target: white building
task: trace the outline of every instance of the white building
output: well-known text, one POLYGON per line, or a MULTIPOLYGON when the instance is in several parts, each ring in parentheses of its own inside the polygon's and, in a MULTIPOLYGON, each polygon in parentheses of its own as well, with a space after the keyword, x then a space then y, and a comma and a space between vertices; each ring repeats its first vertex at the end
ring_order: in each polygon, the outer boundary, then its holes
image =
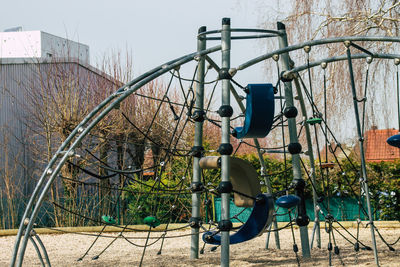
MULTIPOLYGON (((73 59, 89 65, 89 47, 83 44, 59 37, 53 35, 42 31, 7 31, 5 32, 0 32, 0 59, 30 59, 43 61, 52 59, 52 57, 73 59)), ((15 29, 19 30, 20 28, 15 29)))

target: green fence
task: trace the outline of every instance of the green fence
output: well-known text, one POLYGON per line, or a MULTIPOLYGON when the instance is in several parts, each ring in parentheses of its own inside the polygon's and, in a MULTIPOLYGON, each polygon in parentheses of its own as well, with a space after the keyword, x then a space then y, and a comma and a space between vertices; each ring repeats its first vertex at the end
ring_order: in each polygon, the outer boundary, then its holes
MULTIPOLYGON (((111 213, 119 223, 127 223, 131 224, 138 223, 142 223, 142 219, 152 213, 148 209, 144 208, 138 213, 133 205, 143 205, 150 201, 147 199, 143 199, 143 204, 137 200, 131 203, 129 199, 121 199, 114 197, 111 202, 116 206, 111 213)), ((0 199, 0 229, 14 228, 18 226, 26 204, 28 199, 13 199, 11 210, 9 201, 6 199, 0 199)), ((347 197, 337 198, 330 198, 330 212, 337 220, 346 221, 353 221, 358 219, 359 213, 359 208, 356 199, 347 197)), ((102 214, 99 208, 97 194, 90 197, 79 198, 76 204, 80 207, 79 212, 83 213, 87 216, 99 220, 102 214)), ((41 206, 37 220, 37 223, 42 226, 54 226, 54 207, 50 202, 46 202, 41 206)), ((240 208, 235 206, 231 200, 230 209, 231 216, 236 216, 231 220, 234 222, 245 222, 248 218, 253 208, 240 208)), ((159 197, 153 200, 160 202, 157 217, 163 218, 172 200, 166 199, 159 197)), ((183 222, 188 220, 190 216, 189 212, 184 209, 178 209, 175 215, 170 218, 174 222, 183 222)), ((220 198, 214 198, 214 220, 219 222, 220 218, 221 201, 220 198)), ((287 210, 281 208, 277 210, 277 222, 288 222, 290 217, 286 214, 287 210), (280 217, 279 214, 285 214, 280 217)), ((314 220, 314 214, 312 200, 307 198, 306 203, 307 213, 311 220, 314 220)), ((99 225, 96 221, 83 220, 74 223, 75 226, 99 225)), ((181 201, 185 206, 190 207, 190 195, 186 198, 181 198, 181 201)), ((329 212, 324 207, 328 205, 326 199, 324 205, 320 205, 325 215, 329 212)), ((60 199, 59 202, 62 207, 66 204, 64 199, 60 199)), ((379 220, 379 210, 374 216, 374 220, 379 220)), ((367 219, 363 212, 360 212, 362 221, 367 219)), ((321 214, 319 219, 324 220, 321 214)), ((69 214, 65 210, 64 214, 69 214)))
MULTIPOLYGON (((358 219, 359 215, 359 206, 356 199, 348 197, 335 197, 329 199, 330 210, 330 214, 335 218, 340 221, 353 221, 358 219)), ((251 214, 252 208, 241 208, 235 206, 231 199, 230 206, 230 215, 233 217, 232 222, 245 222, 251 214)), ((289 222, 289 216, 287 213, 287 209, 279 208, 276 205, 275 210, 277 210, 277 222, 289 222)), ((315 219, 312 199, 306 199, 306 206, 307 214, 312 222, 315 219)), ((221 200, 220 198, 215 198, 214 202, 215 216, 215 220, 218 221, 220 220, 221 200)), ((328 214, 326 207, 329 200, 325 200, 320 206, 324 214, 328 214)), ((367 218, 361 210, 360 215, 361 220, 366 220, 367 218)), ((374 220, 379 220, 379 212, 374 213, 374 220)), ((323 220, 324 218, 322 214, 319 215, 320 220, 323 220)))

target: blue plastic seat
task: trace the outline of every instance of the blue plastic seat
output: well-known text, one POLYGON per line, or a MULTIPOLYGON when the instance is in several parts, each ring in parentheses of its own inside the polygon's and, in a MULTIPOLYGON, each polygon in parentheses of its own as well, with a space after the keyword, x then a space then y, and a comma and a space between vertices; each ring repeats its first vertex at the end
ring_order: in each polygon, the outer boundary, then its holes
POLYGON ((278 198, 275 203, 276 203, 277 206, 288 209, 297 206, 300 202, 301 199, 297 196, 293 195, 286 195, 278 198))
POLYGON ((247 86, 248 92, 246 98, 246 106, 245 119, 243 127, 237 127, 234 129, 233 136, 239 139, 248 138, 262 138, 266 136, 271 129, 273 123, 274 113, 274 90, 272 84, 249 84, 247 86))
POLYGON ((394 135, 390 137, 387 139, 387 143, 392 146, 400 148, 400 134, 396 134, 398 135, 394 135))
MULTIPOLYGON (((240 227, 238 231, 231 235, 230 236, 230 244, 235 244, 247 241, 256 237, 262 234, 265 230, 271 223, 273 218, 274 210, 274 206, 273 197, 268 194, 258 194, 257 197, 258 201, 255 201, 252 212, 249 217, 247 221, 240 227)), ((221 234, 213 231, 208 231, 203 234, 202 238, 205 243, 216 245, 221 245, 221 234)))

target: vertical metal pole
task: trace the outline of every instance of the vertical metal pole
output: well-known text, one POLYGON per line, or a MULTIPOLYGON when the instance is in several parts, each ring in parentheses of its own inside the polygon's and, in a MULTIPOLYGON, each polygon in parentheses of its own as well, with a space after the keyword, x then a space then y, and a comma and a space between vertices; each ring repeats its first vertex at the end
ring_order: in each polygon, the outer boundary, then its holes
POLYGON ((361 160, 362 178, 360 179, 361 184, 364 188, 367 204, 367 208, 369 219, 369 224, 371 231, 371 238, 374 255, 376 265, 379 266, 379 262, 378 258, 374 228, 372 213, 370 201, 369 190, 367 182, 367 175, 365 159, 364 150, 364 138, 362 134, 358 108, 357 94, 356 90, 352 65, 350 47, 350 42, 345 42, 347 49, 347 55, 352 92, 356 123, 358 136, 359 140, 360 154, 361 160))
MULTIPOLYGON (((265 162, 263 156, 263 155, 260 150, 260 145, 258 141, 258 139, 254 138, 253 140, 257 150, 257 152, 261 166, 261 176, 264 177, 264 181, 267 187, 267 193, 271 194, 273 193, 271 183, 268 177, 266 177, 266 172, 265 174, 266 168, 265 162)), ((277 249, 281 249, 280 248, 279 231, 274 231, 275 240, 275 244, 277 249)), ((275 230, 277 230, 278 226, 276 216, 274 216, 272 224, 275 230)), ((269 245, 269 240, 270 234, 270 230, 267 235, 266 243, 265 248, 268 249, 269 245)), ((268 228, 271 229, 272 227, 268 228)))
POLYGON ((398 58, 395 62, 397 70, 396 71, 396 86, 397 104, 397 108, 398 126, 397 124, 399 132, 400 130, 400 100, 399 83, 399 69, 398 65, 400 62, 400 61, 398 58))
MULTIPOLYGON (((305 181, 302 179, 301 172, 300 155, 291 151, 290 146, 294 146, 299 145, 297 135, 296 122, 295 118, 288 118, 288 126, 290 141, 289 147, 289 151, 292 155, 293 179, 293 183, 296 188, 296 193, 301 197, 301 201, 298 206, 298 217, 296 218, 296 222, 299 226, 302 250, 302 254, 304 258, 310 258, 310 250, 307 226, 309 222, 309 218, 306 214, 305 207, 304 193, 305 181)), ((285 95, 286 107, 289 108, 294 107, 293 94, 291 81, 284 82, 285 95)), ((284 48, 288 46, 287 36, 284 23, 278 22, 278 29, 281 34, 278 38, 279 42, 279 47, 284 48)), ((281 58, 282 70, 285 71, 291 69, 289 62, 289 57, 288 53, 282 53, 281 58)))
MULTIPOLYGON (((317 193, 315 188, 316 184, 315 163, 313 153, 313 149, 310 128, 306 122, 307 118, 307 112, 300 84, 297 78, 295 78, 294 81, 299 102, 304 120, 305 131, 306 135, 308 153, 310 164, 310 173, 312 181, 314 185, 312 188, 313 192, 313 202, 315 219, 314 221, 313 236, 316 232, 316 238, 317 248, 321 248, 320 226, 319 213, 319 207, 317 203, 317 193)), ((311 242, 311 249, 313 242, 313 237, 311 242)))
POLYGON ((120 208, 121 198, 119 194, 117 200, 117 205, 116 209, 117 211, 117 221, 118 225, 121 225, 121 221, 120 218, 121 220, 120 212, 120 208))
MULTIPOLYGON (((222 23, 221 42, 222 62, 220 74, 220 78, 222 79, 222 105, 220 110, 222 111, 222 107, 230 108, 230 82, 228 73, 230 66, 230 53, 231 43, 230 20, 229 18, 223 18, 222 23)), ((221 145, 219 151, 221 155, 221 183, 230 183, 230 155, 233 151, 224 151, 222 150, 232 148, 230 142, 230 116, 233 114, 223 114, 220 112, 222 122, 221 125, 222 130, 221 137, 221 145)), ((221 266, 229 267, 229 245, 230 247, 229 229, 225 229, 225 226, 221 231, 221 266)), ((230 221, 230 193, 221 193, 221 224, 227 226, 230 221)))
MULTIPOLYGON (((203 123, 204 113, 203 109, 204 103, 204 86, 205 64, 205 60, 204 56, 199 58, 198 64, 196 85, 195 92, 195 107, 194 116, 197 112, 199 120, 195 121, 194 146, 200 148, 202 147, 203 129, 203 123)), ((199 259, 199 224, 195 223, 192 228, 191 233, 191 242, 190 259, 199 259)), ((193 222, 200 222, 200 204, 201 200, 199 191, 193 191, 192 196, 192 214, 193 222)), ((195 155, 193 159, 193 175, 192 182, 197 185, 201 184, 201 170, 199 164, 200 159, 201 155, 195 155)), ((204 50, 206 47, 206 43, 205 36, 201 37, 198 37, 197 44, 197 50, 200 51, 204 50)), ((198 31, 199 34, 206 31, 206 26, 201 26, 198 31)))
MULTIPOLYGON (((259 160, 261 167, 261 176, 264 176, 264 181, 267 186, 267 192, 271 194, 272 194, 272 187, 269 178, 265 176, 266 165, 264 160, 263 157, 263 153, 261 152, 260 145, 257 138, 252 139, 256 148, 259 159, 259 160)), ((230 82, 229 88, 230 86, 230 91, 235 99, 242 113, 243 112, 244 113, 246 108, 245 107, 238 94, 230 82)), ((279 231, 274 231, 275 237, 276 249, 280 249, 279 231)), ((220 69, 215 62, 211 61, 213 60, 209 58, 207 60, 214 69, 218 72, 220 72, 220 69)), ((273 219, 273 223, 274 229, 278 229, 276 217, 273 219)), ((266 249, 268 249, 268 244, 269 242, 267 240, 266 245, 266 249)), ((268 238, 270 233, 269 231, 268 236, 268 238)))

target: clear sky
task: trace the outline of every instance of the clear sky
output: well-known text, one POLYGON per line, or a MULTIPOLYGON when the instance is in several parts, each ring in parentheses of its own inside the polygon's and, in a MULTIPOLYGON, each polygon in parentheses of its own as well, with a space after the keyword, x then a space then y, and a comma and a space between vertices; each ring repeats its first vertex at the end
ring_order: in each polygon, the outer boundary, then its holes
MULTIPOLYGON (((3 0, 1 5, 2 13, 0 23, 0 30, 18 26, 22 26, 24 30, 41 30, 59 36, 68 38, 89 45, 91 56, 91 63, 96 64, 102 57, 115 51, 132 51, 134 74, 137 75, 165 62, 196 50, 196 36, 198 28, 204 25, 210 30, 220 28, 222 17, 230 17, 232 26, 238 28, 258 28, 260 13, 260 6, 267 7, 269 2, 274 3, 273 0, 268 1, 254 0, 249 1, 229 0, 203 0, 199 1, 185 0, 147 0, 143 1, 131 0, 107 0, 70 0, 66 1, 44 0, 33 1, 23 0, 15 0, 9 1, 3 0)), ((237 61, 238 64, 259 54, 263 50, 260 41, 249 41, 247 52, 250 54, 243 55, 242 50, 236 54, 242 54, 237 61)), ((260 73, 252 73, 255 80, 262 75, 260 66, 260 73)), ((235 56, 233 55, 233 64, 235 64, 235 56)))
MULTIPOLYGON (((269 20, 273 26, 276 21, 283 19, 292 1, 270 0, 120 0, 1 0, 1 8, 0 31, 9 28, 20 26, 25 30, 40 30, 86 44, 90 47, 91 63, 95 66, 105 55, 109 55, 118 51, 131 51, 133 60, 133 74, 136 76, 165 62, 196 50, 196 37, 199 26, 207 26, 208 30, 220 29, 222 17, 230 17, 232 28, 260 28, 262 20, 269 20)), ((232 68, 267 51, 271 51, 264 42, 252 40, 232 42, 232 68)), ((276 83, 276 73, 265 72, 264 65, 260 64, 250 70, 238 74, 234 77, 242 84, 263 82, 276 83)))

